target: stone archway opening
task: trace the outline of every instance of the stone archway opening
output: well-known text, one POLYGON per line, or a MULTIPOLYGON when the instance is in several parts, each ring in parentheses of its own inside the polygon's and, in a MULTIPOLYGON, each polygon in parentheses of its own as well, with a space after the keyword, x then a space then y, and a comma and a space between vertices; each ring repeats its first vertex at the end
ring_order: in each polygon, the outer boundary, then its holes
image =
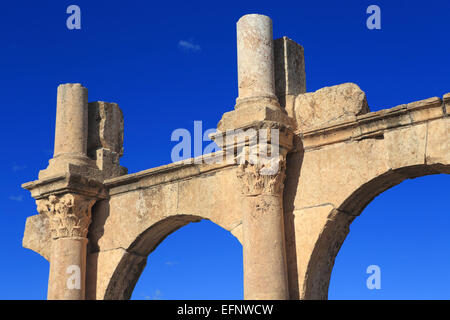
POLYGON ((134 299, 138 300, 167 299, 243 299, 243 277, 242 246, 239 240, 230 232, 208 219, 193 215, 175 215, 166 218, 154 224, 139 235, 118 263, 108 283, 105 294, 104 299, 134 299))
MULTIPOLYGON (((402 186, 408 184, 415 184, 419 195, 424 187, 422 184, 423 179, 436 179, 436 176, 443 180, 439 188, 440 192, 445 193, 444 189, 450 178, 447 174, 436 174, 440 172, 448 173, 448 166, 439 166, 439 172, 432 166, 423 165, 404 168, 387 172, 372 180, 355 191, 338 209, 333 209, 329 216, 328 220, 323 229, 317 242, 308 265, 308 271, 309 275, 304 284, 305 299, 328 299, 330 281, 336 258, 341 249, 344 242, 347 238, 353 222, 358 219, 363 210, 379 195, 380 195, 374 204, 385 197, 381 194, 387 191, 391 194, 392 190, 388 190, 395 186, 393 190, 402 189, 402 186)), ((366 269, 362 270, 363 281, 361 286, 366 288, 366 279, 371 275, 366 273, 366 269)), ((425 206, 430 203, 430 199, 425 199, 421 204, 425 206)), ((409 200, 405 198, 403 199, 396 199, 398 204, 409 200)), ((440 201, 445 202, 443 197, 441 197, 440 201)), ((450 223, 450 217, 446 217, 449 223, 450 223)), ((392 248, 389 243, 385 246, 392 248)), ((411 239, 417 235, 410 235, 411 239)), ((447 214, 449 212, 447 204, 447 214)), ((385 221, 386 225, 390 221, 385 221)), ((378 266, 374 263, 370 265, 378 266)), ((440 215, 445 216, 444 212, 440 215)), ((441 204, 445 207, 445 203, 441 204)), ((392 215, 396 214, 391 212, 392 215)))
POLYGON ((158 246, 147 258, 147 263, 134 289, 131 299, 141 300, 176 299, 243 299, 243 274, 242 245, 232 234, 209 220, 202 220, 197 223, 190 223, 169 235, 158 246))
POLYGON ((447 231, 450 224, 450 206, 446 198, 446 188, 450 183, 450 176, 443 174, 427 176, 405 181, 394 187, 387 190, 374 199, 351 224, 350 231, 337 255, 330 280, 329 299, 449 299, 447 268, 450 264, 450 253, 446 249, 450 244, 450 235, 447 231))

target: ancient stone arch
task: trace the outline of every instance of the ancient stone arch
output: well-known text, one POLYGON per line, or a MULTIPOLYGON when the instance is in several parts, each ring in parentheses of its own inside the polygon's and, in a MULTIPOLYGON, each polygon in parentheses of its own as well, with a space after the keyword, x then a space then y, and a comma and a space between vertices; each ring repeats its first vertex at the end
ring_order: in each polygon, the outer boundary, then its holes
POLYGON ((118 163, 123 151, 123 115, 116 103, 88 102, 87 89, 79 84, 65 84, 58 87, 54 156, 45 170, 40 171, 39 179, 23 185, 36 200, 39 214, 27 218, 23 246, 34 250, 50 261, 48 299, 128 299, 150 253, 172 232, 191 222, 208 219, 233 233, 243 245, 244 269, 244 295, 246 299, 326 299, 334 259, 348 232, 350 223, 375 196, 406 179, 431 174, 450 173, 449 116, 450 94, 370 113, 364 92, 355 84, 347 83, 306 93, 303 47, 285 37, 273 40, 271 19, 261 15, 246 15, 237 22, 239 95, 234 110, 223 115, 213 139, 221 149, 211 154, 131 174, 118 163), (252 161, 252 151, 260 156, 263 139, 270 145, 269 162, 252 161), (74 266, 79 269, 80 286, 67 285, 74 266))
POLYGON ((119 177, 110 181, 110 199, 101 201, 94 209, 92 214, 98 218, 91 225, 91 243, 98 245, 88 257, 88 269, 92 264, 97 271, 92 274, 93 277, 105 278, 103 283, 89 281, 90 274, 88 273, 88 298, 106 299, 128 299, 140 274, 148 256, 165 237, 188 223, 207 219, 234 233, 240 241, 242 237, 240 233, 242 216, 239 206, 232 207, 227 203, 238 203, 242 201, 241 193, 235 187, 238 182, 234 170, 229 166, 169 165, 161 170, 159 174, 152 172, 143 172, 131 179, 127 176, 119 177), (124 224, 127 228, 123 229, 124 224))
MULTIPOLYGON (((358 118, 371 121, 357 123, 357 131, 347 131, 348 136, 333 133, 338 139, 327 145, 309 145, 307 133, 304 137, 304 152, 288 154, 288 169, 286 174, 285 189, 292 192, 284 195, 286 225, 294 235, 286 236, 291 298, 314 299, 326 299, 334 260, 349 231, 350 224, 377 195, 405 180, 431 174, 450 173, 449 158, 450 146, 447 138, 450 131, 449 118, 440 117, 443 103, 436 98, 367 114, 358 118), (434 107, 436 118, 430 116, 434 107), (289 166, 290 160, 298 165, 289 166)), ((313 135, 326 133, 317 131, 313 135)))

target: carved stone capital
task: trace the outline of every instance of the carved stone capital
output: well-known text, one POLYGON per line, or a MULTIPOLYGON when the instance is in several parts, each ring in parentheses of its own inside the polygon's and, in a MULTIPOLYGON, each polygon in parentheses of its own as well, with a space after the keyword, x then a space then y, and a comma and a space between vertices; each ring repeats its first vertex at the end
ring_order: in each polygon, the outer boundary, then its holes
POLYGON ((70 193, 62 195, 51 195, 45 199, 41 199, 36 201, 38 213, 46 215, 49 219, 51 236, 54 239, 66 237, 87 237, 88 229, 91 222, 91 209, 96 200, 96 199, 77 194, 70 193))
POLYGON ((283 191, 284 187, 285 172, 286 162, 284 157, 280 156, 271 160, 270 162, 253 164, 247 161, 239 165, 237 176, 241 182, 242 191, 246 196, 267 195, 281 195, 283 191))

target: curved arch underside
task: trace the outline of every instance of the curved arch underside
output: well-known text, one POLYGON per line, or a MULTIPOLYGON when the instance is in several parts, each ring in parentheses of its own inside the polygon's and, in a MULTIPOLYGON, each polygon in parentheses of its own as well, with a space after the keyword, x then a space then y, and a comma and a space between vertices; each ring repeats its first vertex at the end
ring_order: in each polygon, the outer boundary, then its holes
POLYGON ((128 254, 124 255, 116 268, 106 289, 104 299, 113 300, 117 300, 130 299, 134 288, 146 264, 147 257, 167 236, 191 222, 199 222, 201 217, 189 215, 176 215, 160 221, 153 225, 138 236, 127 251, 128 254))
POLYGON ((170 164, 165 171, 159 174, 141 172, 139 178, 128 177, 110 189, 111 198, 96 204, 93 209, 93 221, 89 230, 90 252, 88 256, 87 299, 129 299, 136 283, 146 263, 148 255, 169 235, 186 224, 204 219, 210 220, 233 234, 241 241, 241 212, 242 194, 234 187, 238 184, 234 166, 201 165, 199 171, 193 166, 182 166, 178 168, 170 164))
POLYGON ((291 162, 301 163, 301 168, 296 177, 294 165, 291 166, 294 172, 288 176, 286 183, 290 189, 296 187, 296 191, 285 194, 286 234, 290 289, 291 298, 310 299, 327 299, 330 277, 336 256, 348 233, 350 224, 377 195, 407 179, 433 174, 450 173, 450 145, 447 137, 450 130, 449 117, 385 130, 378 135, 360 140, 352 140, 329 145, 314 149, 307 150, 301 155, 291 155, 291 162))

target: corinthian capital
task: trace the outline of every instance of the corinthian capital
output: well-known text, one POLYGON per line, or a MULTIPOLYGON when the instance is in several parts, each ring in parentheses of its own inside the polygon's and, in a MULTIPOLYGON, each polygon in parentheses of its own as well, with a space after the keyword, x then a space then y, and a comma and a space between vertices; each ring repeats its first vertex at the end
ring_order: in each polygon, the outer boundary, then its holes
POLYGON ((239 165, 237 176, 241 182, 242 192, 246 195, 250 196, 266 194, 264 195, 281 195, 284 187, 285 171, 286 164, 283 156, 279 156, 266 163, 258 163, 253 164, 247 161, 239 165))
POLYGON ((38 212, 47 216, 49 219, 51 233, 51 237, 54 239, 66 237, 86 237, 91 220, 91 209, 95 201, 95 199, 76 194, 68 193, 70 194, 58 195, 51 195, 46 199, 41 199, 36 201, 38 212))

